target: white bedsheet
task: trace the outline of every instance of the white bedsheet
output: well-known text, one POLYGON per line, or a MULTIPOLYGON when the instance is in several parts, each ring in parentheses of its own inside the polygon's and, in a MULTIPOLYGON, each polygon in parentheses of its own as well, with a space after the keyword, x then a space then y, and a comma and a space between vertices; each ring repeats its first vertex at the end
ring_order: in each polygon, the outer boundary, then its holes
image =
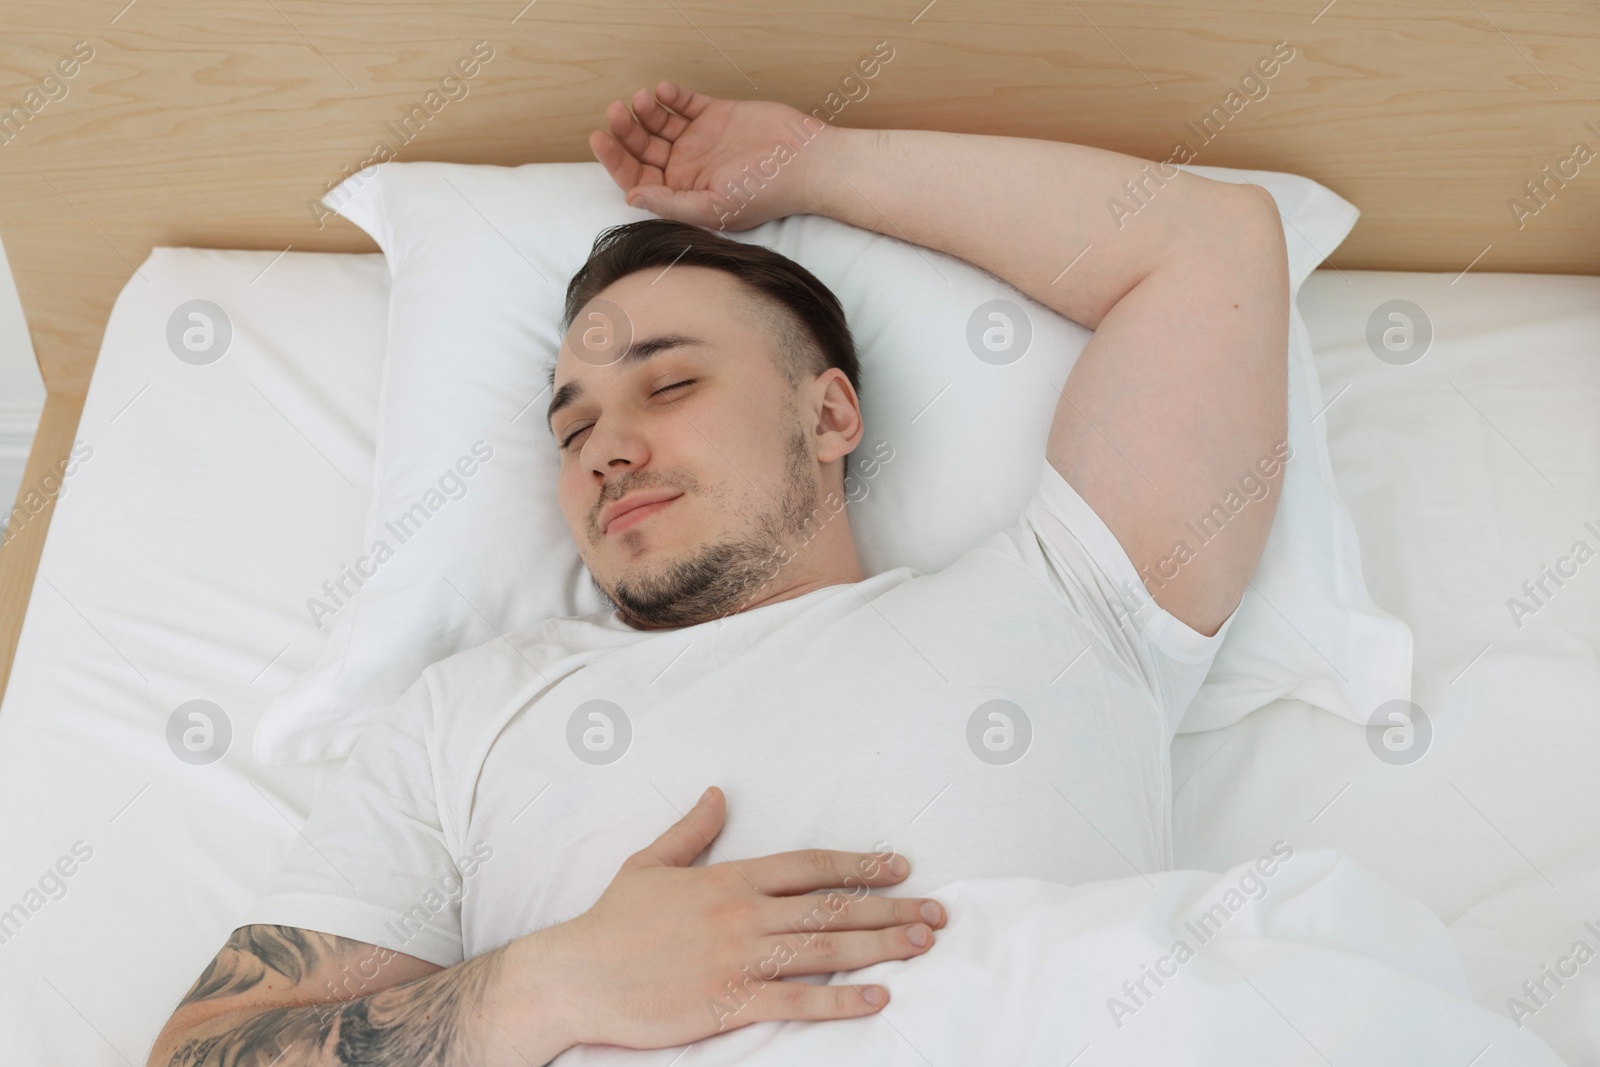
MULTIPOLYGON (((387 301, 381 257, 158 250, 130 282, 111 319, 78 436, 96 450, 70 481, 56 512, 0 720, 0 908, 19 902, 78 841, 93 854, 0 947, 0 1063, 138 1064, 174 1004, 244 912, 287 847, 331 766, 261 768, 247 742, 265 700, 313 661, 318 644, 303 602, 358 551, 368 494, 387 301), (181 363, 167 347, 166 322, 179 304, 200 297, 225 307, 236 331, 229 353, 209 367, 181 363), (163 732, 176 706, 196 698, 220 704, 234 728, 228 755, 205 767, 179 761, 163 732)), ((1300 852, 1331 844, 1431 906, 1448 923, 1479 1002, 1505 1015, 1503 987, 1520 985, 1529 960, 1557 964, 1546 948, 1582 926, 1546 928, 1525 909, 1555 914, 1543 874, 1600 926, 1600 879, 1585 876, 1584 851, 1599 842, 1594 779, 1597 561, 1517 631, 1503 601, 1600 517, 1597 495, 1596 279, 1427 276, 1316 272, 1300 299, 1320 354, 1336 473, 1356 517, 1375 599, 1410 622, 1417 636, 1418 702, 1436 715, 1435 750, 1410 769, 1379 764, 1357 726, 1285 701, 1228 730, 1180 738, 1175 755, 1179 865, 1224 870, 1285 838, 1300 852), (1362 342, 1366 316, 1381 299, 1403 295, 1427 305, 1440 331, 1433 351, 1413 368, 1380 365, 1362 342)), ((1568 985, 1527 1023, 1572 1063, 1600 1063, 1595 991, 1568 985)), ((1123 906, 1136 911, 1154 899, 1128 895, 1123 906)))

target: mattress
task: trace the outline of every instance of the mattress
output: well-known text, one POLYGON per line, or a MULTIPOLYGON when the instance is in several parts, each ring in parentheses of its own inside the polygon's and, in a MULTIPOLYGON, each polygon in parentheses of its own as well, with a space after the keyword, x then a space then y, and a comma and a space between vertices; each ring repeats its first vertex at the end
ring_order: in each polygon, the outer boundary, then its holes
POLYGON ((1316 348, 1334 475, 1358 526, 1367 583, 1376 602, 1412 625, 1415 641, 1413 699, 1429 717, 1433 737, 1423 758, 1405 766, 1377 759, 1362 728, 1292 701, 1279 701, 1229 729, 1179 737, 1174 752, 1178 865, 1209 868, 1275 838, 1336 846, 1389 877, 1451 922, 1478 901, 1600 841, 1600 779, 1592 768, 1600 747, 1600 612, 1600 561, 1539 592, 1536 582, 1579 540, 1600 546, 1600 278, 1570 276, 1413 274, 1318 271, 1299 300, 1316 348), (1431 351, 1413 364, 1394 367, 1375 358, 1366 340, 1370 311, 1397 298, 1426 309, 1434 335, 1431 351))
MULTIPOLYGON (((263 706, 317 656, 304 602, 359 551, 370 486, 388 298, 382 257, 156 249, 113 309, 77 437, 92 449, 60 497, 0 718, 0 911, 23 905, 0 935, 0 1060, 22 1064, 139 1064, 170 1011, 260 891, 335 765, 258 766, 247 744, 263 706), (226 315, 230 338, 221 357, 199 362, 178 357, 170 328, 201 298, 226 315), (183 732, 209 719, 210 745, 198 753, 183 744, 183 732)), ((1298 298, 1318 353, 1335 475, 1357 521, 1372 596, 1414 628, 1417 701, 1433 728, 1423 758, 1402 766, 1379 757, 1370 731, 1294 701, 1279 701, 1227 729, 1179 737, 1173 750, 1178 865, 1222 871, 1278 841, 1336 847, 1430 906, 1450 928, 1479 1002, 1505 1014, 1511 993, 1561 960, 1587 919, 1600 926, 1600 804, 1591 763, 1600 749, 1596 648, 1600 561, 1579 571, 1514 619, 1507 602, 1599 527, 1600 278, 1316 272, 1298 298), (1374 309, 1398 298, 1424 308, 1433 329, 1428 353, 1405 366, 1379 360, 1368 340, 1374 309)), ((1600 1063, 1599 987, 1582 970, 1541 1000, 1526 1023, 1573 1063, 1600 1063)))

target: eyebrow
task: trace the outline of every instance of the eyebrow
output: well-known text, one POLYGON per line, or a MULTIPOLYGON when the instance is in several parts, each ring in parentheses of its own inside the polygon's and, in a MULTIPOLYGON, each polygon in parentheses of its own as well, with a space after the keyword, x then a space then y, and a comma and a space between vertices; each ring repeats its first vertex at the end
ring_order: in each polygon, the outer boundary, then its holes
MULTIPOLYGON (((681 347, 707 344, 702 339, 676 334, 664 334, 653 337, 634 340, 617 361, 624 364, 642 363, 662 353, 681 347)), ((586 392, 580 382, 569 381, 556 390, 547 412, 547 428, 553 433, 553 421, 554 415, 584 397, 586 392)), ((554 385, 555 369, 552 365, 549 384, 554 385)))

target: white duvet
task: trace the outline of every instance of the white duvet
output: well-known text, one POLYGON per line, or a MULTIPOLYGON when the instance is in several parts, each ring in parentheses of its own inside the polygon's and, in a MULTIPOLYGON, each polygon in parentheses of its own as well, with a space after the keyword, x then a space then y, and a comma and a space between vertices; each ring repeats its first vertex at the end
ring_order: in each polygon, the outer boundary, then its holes
MULTIPOLYGON (((1332 849, 1296 851, 1279 841, 1274 852, 1225 872, 1174 871, 1070 888, 1032 879, 966 879, 931 894, 949 908, 949 923, 927 955, 833 976, 829 984, 882 982, 891 992, 890 1004, 877 1016, 821 1023, 760 1023, 727 1031, 686 1048, 647 1051, 580 1045, 556 1059, 558 1067, 601 1064, 752 1065, 806 1064, 930 1066, 989 1064, 1089 1067, 1201 1064, 1487 1067, 1494 1065, 1559 1065, 1563 1062, 1534 1034, 1473 1003, 1452 939, 1433 912, 1332 849)), ((716 1009, 737 1011, 736 996, 716 1009)))

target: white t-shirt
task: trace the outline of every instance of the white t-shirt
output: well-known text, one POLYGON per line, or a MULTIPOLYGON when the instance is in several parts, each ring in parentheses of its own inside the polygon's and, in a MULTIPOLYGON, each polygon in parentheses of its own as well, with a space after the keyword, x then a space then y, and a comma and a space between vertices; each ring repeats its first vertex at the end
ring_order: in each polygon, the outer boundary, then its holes
POLYGON ((727 796, 726 828, 697 863, 744 859, 805 847, 903 853, 913 870, 890 895, 918 895, 965 877, 1032 877, 1071 885, 1171 867, 1169 745, 1174 728, 1200 685, 1232 620, 1206 638, 1153 603, 1112 532, 1047 461, 1038 491, 1019 520, 935 575, 900 568, 695 626, 659 631, 634 630, 611 613, 549 620, 436 663, 371 725, 320 795, 268 891, 241 920, 313 929, 391 948, 447 967, 590 908, 628 855, 651 842, 715 783, 727 796))

